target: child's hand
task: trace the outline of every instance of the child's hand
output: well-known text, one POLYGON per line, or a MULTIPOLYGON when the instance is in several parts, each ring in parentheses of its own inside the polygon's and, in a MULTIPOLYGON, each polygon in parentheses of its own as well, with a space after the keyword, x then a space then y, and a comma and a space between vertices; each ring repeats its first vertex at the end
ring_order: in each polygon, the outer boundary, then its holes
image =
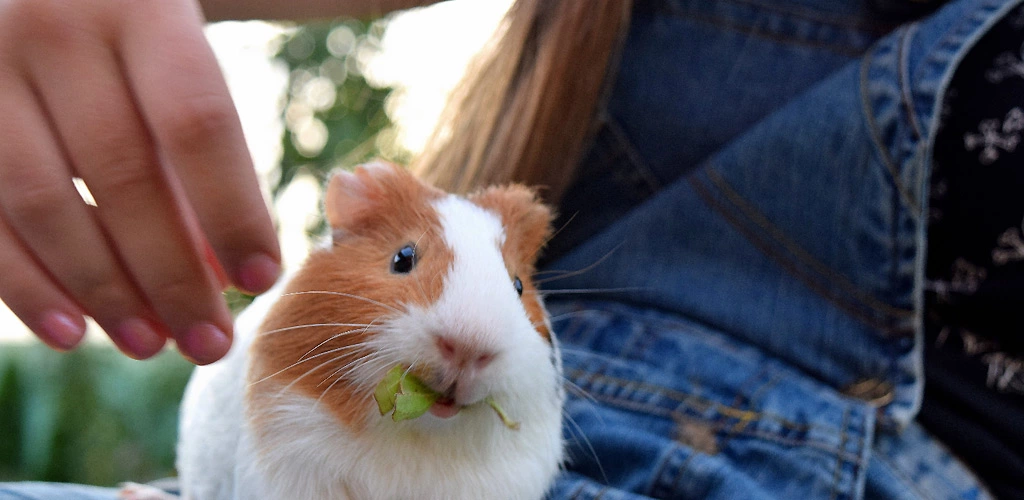
POLYGON ((143 359, 158 352, 168 336, 175 339, 183 354, 199 363, 209 363, 222 357, 230 346, 231 316, 220 294, 224 278, 253 293, 268 289, 278 274, 279 251, 275 234, 255 177, 236 113, 217 64, 203 34, 203 18, 193 0, 0 0, 0 297, 46 344, 65 350, 77 344, 84 331, 83 313, 94 318, 126 354, 143 359), (95 199, 96 207, 85 205, 71 178, 83 178, 95 199))

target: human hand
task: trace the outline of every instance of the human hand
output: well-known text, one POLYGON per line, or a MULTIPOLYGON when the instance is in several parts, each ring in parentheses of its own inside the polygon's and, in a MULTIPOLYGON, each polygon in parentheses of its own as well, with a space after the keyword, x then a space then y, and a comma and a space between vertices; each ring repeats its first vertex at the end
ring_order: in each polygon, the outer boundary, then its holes
POLYGON ((140 359, 154 355, 172 337, 185 357, 203 365, 225 355, 231 341, 231 316, 220 293, 228 280, 250 292, 263 292, 278 277, 280 256, 276 237, 254 173, 236 113, 216 61, 204 37, 202 14, 194 0, 0 0, 0 269, 0 297, 23 322, 51 347, 69 350, 81 340, 85 327, 83 315, 92 316, 124 353, 140 359), (86 205, 71 180, 83 178, 97 205, 86 205))

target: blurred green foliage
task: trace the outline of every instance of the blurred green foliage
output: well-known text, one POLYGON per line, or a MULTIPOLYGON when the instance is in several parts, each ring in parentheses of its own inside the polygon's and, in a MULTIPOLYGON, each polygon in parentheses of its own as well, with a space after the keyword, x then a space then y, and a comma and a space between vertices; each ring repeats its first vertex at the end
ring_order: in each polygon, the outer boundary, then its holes
POLYGON ((147 362, 134 361, 106 346, 90 345, 66 354, 57 353, 40 344, 0 345, 0 480, 26 479, 111 485, 128 479, 149 480, 172 474, 178 403, 192 367, 176 353, 166 352, 147 362))
POLYGON ((323 179, 329 170, 339 166, 348 167, 382 155, 380 133, 392 125, 383 107, 390 90, 371 87, 362 74, 367 60, 378 51, 385 26, 383 21, 363 22, 349 20, 340 23, 308 25, 297 31, 281 45, 276 57, 287 64, 290 70, 288 100, 284 110, 285 133, 279 180, 273 188, 273 195, 278 195, 299 172, 305 171, 323 179))
MULTIPOLYGON (((173 351, 145 362, 134 361, 103 345, 85 346, 69 354, 54 353, 41 345, 0 345, 0 480, 36 480, 111 485, 124 481, 145 481, 172 475, 178 404, 192 366, 173 351)), ((275 57, 286 64, 291 74, 283 115, 285 129, 279 175, 270 185, 275 200, 296 176, 305 173, 323 180, 330 169, 340 166, 350 167, 369 158, 384 156, 379 134, 391 126, 383 106, 390 89, 372 88, 361 73, 367 58, 378 48, 384 25, 382 21, 364 22, 343 19, 333 23, 298 26, 282 39, 275 57)), ((252 299, 233 290, 226 295, 229 303, 236 312, 252 299)))

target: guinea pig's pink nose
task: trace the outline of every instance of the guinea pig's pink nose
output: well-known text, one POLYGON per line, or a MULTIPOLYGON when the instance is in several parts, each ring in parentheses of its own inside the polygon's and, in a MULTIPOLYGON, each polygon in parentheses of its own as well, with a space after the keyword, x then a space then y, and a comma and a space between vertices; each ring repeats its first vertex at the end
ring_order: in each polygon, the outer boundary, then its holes
POLYGON ((435 335, 435 344, 439 352, 444 360, 452 364, 456 369, 470 369, 481 370, 487 366, 492 362, 496 355, 492 352, 466 342, 462 341, 443 335, 435 335))

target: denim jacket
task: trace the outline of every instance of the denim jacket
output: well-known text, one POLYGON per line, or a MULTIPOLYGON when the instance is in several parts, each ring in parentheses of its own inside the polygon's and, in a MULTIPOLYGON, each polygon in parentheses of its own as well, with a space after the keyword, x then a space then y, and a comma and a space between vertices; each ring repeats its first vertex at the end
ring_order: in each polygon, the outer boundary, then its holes
POLYGON ((571 461, 551 497, 588 499, 685 498, 728 499, 990 498, 978 479, 914 421, 922 400, 922 310, 931 153, 944 91, 959 61, 986 29, 1021 5, 1020 0, 955 0, 938 7, 919 2, 855 2, 799 0, 654 0, 638 2, 600 129, 560 209, 567 224, 554 241, 541 277, 563 349, 570 396, 565 432, 571 461))

